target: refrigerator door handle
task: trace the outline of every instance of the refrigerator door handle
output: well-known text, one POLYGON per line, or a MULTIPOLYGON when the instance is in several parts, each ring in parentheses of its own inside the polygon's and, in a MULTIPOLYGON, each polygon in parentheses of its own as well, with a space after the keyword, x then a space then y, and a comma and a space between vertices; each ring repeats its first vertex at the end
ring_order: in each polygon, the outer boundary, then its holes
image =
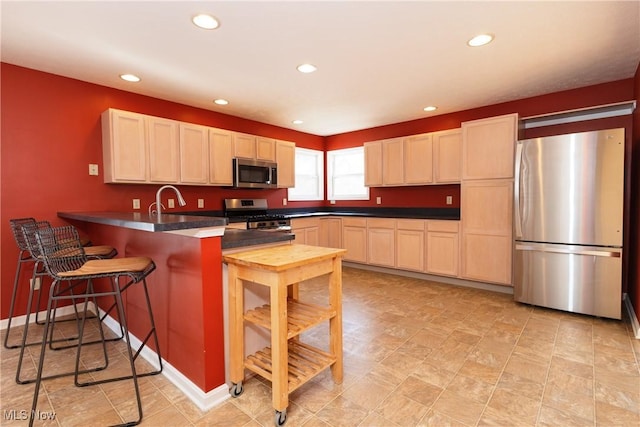
POLYGON ((517 238, 522 237, 522 220, 521 216, 520 189, 521 185, 520 181, 521 177, 521 168, 522 160, 523 142, 518 142, 516 146, 515 164, 514 187, 514 211, 515 234, 517 238))
POLYGON ((577 255, 596 256, 619 258, 621 257, 621 250, 596 250, 590 249, 586 250, 582 249, 566 249, 551 247, 544 247, 527 245, 519 244, 515 245, 516 250, 545 252, 577 255))

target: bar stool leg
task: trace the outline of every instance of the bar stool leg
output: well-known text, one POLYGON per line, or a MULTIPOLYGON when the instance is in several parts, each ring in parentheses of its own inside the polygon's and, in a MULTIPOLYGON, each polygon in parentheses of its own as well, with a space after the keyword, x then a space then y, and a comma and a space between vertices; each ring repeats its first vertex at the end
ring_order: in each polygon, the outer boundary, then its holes
MULTIPOLYGON (((24 258, 25 251, 20 250, 16 267, 16 271, 10 305, 7 327, 4 339, 4 347, 8 349, 13 349, 21 346, 17 344, 11 345, 8 344, 8 341, 11 329, 11 325, 14 315, 15 299, 16 301, 18 287, 22 264, 26 262, 33 261, 30 254, 28 258, 24 258)), ((32 306, 28 305, 28 310, 30 310, 32 306)))

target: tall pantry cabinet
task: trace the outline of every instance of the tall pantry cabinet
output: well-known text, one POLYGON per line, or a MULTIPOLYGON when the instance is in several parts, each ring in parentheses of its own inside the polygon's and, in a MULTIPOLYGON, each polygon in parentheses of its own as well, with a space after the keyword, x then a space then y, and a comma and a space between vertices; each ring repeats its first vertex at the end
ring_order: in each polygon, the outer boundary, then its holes
POLYGON ((513 181, 515 144, 517 137, 517 113, 462 123, 462 171, 461 194, 461 277, 467 279, 507 285, 512 285, 512 273, 513 181))

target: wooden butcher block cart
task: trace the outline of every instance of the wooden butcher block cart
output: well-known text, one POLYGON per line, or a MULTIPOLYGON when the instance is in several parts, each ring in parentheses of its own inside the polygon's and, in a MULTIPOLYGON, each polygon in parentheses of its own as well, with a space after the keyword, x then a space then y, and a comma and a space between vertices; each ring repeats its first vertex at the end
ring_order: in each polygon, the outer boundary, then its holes
POLYGON ((273 406, 275 410, 275 424, 279 426, 285 423, 289 394, 330 366, 334 381, 341 384, 343 376, 342 343, 342 277, 341 260, 346 250, 294 244, 245 251, 223 256, 224 262, 228 264, 229 302, 230 369, 231 393, 235 398, 243 392, 243 383, 245 368, 271 381, 273 406), (300 301, 297 283, 328 274, 328 307, 300 301), (244 358, 244 322, 255 324, 270 330, 272 345, 244 358), (329 351, 327 352, 301 342, 299 334, 322 322, 329 320, 329 351), (252 282, 269 287, 270 303, 260 307, 245 309, 243 298, 243 282, 252 282))

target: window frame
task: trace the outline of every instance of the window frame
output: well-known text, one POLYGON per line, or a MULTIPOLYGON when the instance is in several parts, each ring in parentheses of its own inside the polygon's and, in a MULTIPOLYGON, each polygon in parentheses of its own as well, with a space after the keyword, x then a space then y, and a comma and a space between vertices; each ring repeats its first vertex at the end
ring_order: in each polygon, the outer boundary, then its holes
MULTIPOLYGON (((308 148, 296 147, 295 150, 295 157, 300 153, 300 154, 312 156, 316 158, 318 175, 298 175, 297 170, 294 172, 296 177, 295 180, 296 184, 302 181, 297 176, 314 176, 317 178, 318 184, 316 188, 317 194, 313 195, 309 194, 291 194, 292 187, 287 189, 287 199, 291 201, 325 201, 324 194, 325 187, 324 182, 325 178, 324 169, 324 162, 325 152, 321 150, 309 149, 308 148)), ((296 166, 301 162, 295 161, 296 166)))
POLYGON ((326 154, 327 178, 327 200, 370 200, 370 193, 369 188, 364 183, 365 164, 364 153, 364 146, 358 146, 349 148, 327 151, 326 154), (336 196, 333 191, 334 171, 334 159, 341 154, 350 154, 358 150, 361 153, 363 165, 362 174, 352 174, 338 175, 341 176, 351 176, 362 175, 363 188, 365 190, 363 194, 358 194, 342 195, 336 196))

